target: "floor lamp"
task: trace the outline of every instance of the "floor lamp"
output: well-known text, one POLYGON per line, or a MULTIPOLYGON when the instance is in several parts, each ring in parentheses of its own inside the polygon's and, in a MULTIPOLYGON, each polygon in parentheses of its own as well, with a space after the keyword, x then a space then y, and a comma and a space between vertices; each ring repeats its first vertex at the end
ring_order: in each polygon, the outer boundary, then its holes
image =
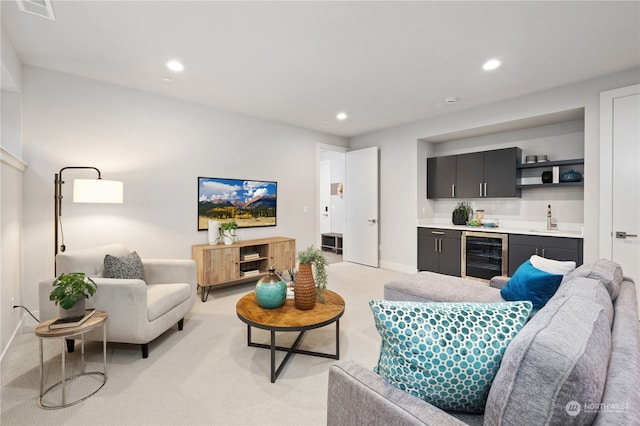
POLYGON ((64 235, 62 229, 61 219, 62 215, 62 186, 65 182, 62 178, 63 171, 71 169, 80 170, 94 170, 97 174, 97 179, 74 179, 73 198, 73 202, 80 203, 123 203, 123 182, 119 181, 103 180, 99 168, 88 166, 70 166, 64 167, 55 175, 54 186, 54 237, 55 241, 54 270, 55 268, 55 256, 59 251, 64 252, 66 248, 64 244, 64 235), (61 237, 61 243, 59 246, 59 234, 61 237))

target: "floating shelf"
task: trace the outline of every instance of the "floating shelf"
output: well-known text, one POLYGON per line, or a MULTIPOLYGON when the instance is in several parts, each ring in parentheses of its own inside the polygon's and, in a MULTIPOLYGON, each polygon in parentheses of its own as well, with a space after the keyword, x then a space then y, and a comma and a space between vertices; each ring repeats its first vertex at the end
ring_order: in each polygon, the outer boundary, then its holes
POLYGON ((522 189, 533 188, 546 188, 569 187, 583 187, 585 182, 581 181, 579 182, 567 182, 551 183, 529 184, 519 184, 515 187, 522 189))
POLYGON ((553 161, 539 162, 527 164, 521 164, 516 167, 519 169, 540 168, 544 168, 556 166, 584 165, 584 159, 573 159, 571 160, 565 160, 553 161))

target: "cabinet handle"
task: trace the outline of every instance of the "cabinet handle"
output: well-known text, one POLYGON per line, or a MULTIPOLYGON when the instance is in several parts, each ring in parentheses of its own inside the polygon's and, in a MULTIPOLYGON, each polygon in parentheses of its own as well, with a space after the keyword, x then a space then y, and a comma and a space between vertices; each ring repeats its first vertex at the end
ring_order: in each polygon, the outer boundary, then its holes
POLYGON ((483 186, 484 186, 484 197, 487 197, 487 183, 485 182, 483 186))
POLYGON ((437 251, 442 252, 442 239, 439 239, 439 250, 437 251))
POLYGON ((483 197, 483 185, 482 183, 478 184, 480 185, 479 188, 480 193, 479 194, 480 197, 483 197))
POLYGON ((446 233, 442 231, 431 231, 432 234, 440 235, 444 235, 446 233))
POLYGON ((455 184, 452 184, 451 187, 451 194, 452 198, 455 198, 455 184))
POLYGON ((438 252, 438 239, 434 239, 434 251, 437 252, 438 252))
POLYGON ((536 246, 535 253, 535 255, 538 255, 539 250, 536 246))
POLYGON ((542 257, 545 257, 545 250, 543 247, 542 252, 542 257))

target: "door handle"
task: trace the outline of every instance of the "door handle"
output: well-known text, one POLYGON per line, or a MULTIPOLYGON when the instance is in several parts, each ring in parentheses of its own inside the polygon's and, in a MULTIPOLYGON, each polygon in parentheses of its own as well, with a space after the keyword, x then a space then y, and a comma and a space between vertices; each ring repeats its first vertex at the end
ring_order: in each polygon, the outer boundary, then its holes
POLYGON ((370 219, 367 221, 373 224, 377 223, 377 220, 375 219, 370 219))
POLYGON ((623 239, 630 237, 638 237, 638 235, 636 234, 627 234, 626 232, 622 231, 616 231, 615 234, 616 238, 623 239))

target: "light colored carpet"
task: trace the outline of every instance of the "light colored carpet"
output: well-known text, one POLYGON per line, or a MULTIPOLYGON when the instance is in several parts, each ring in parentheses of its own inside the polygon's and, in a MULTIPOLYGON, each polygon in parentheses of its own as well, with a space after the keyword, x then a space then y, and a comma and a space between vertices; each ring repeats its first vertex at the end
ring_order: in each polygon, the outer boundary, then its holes
MULTIPOLYGON (((328 368, 335 360, 295 354, 290 360, 275 384, 270 383, 269 350, 247 346, 247 326, 236 317, 235 304, 240 297, 253 289, 253 285, 248 284, 212 292, 205 304, 199 300, 185 320, 184 331, 179 331, 174 327, 150 344, 149 359, 142 359, 138 345, 107 344, 108 378, 106 385, 95 395, 74 406, 59 410, 43 410, 37 406, 39 379, 38 340, 32 332, 25 332, 17 336, 2 362, 1 413, 0 422, 3 426, 16 425, 326 425, 326 409, 328 368)), ((384 283, 406 276, 402 273, 343 262, 330 265, 328 287, 343 296, 347 305, 340 323, 340 359, 354 359, 371 368, 377 361, 379 340, 368 304, 369 299, 382 297, 384 283)), ((305 333, 301 347, 310 350, 330 353, 335 351, 335 324, 305 333)), ((49 386, 60 378, 60 344, 54 340, 45 342, 45 370, 49 386)), ((101 342, 87 342, 85 350, 88 370, 100 370, 102 365, 101 342)), ((278 333, 277 344, 290 344, 295 337, 295 333, 278 333)), ((254 329, 253 340, 268 343, 268 332, 254 329)), ((77 350, 67 358, 68 366, 81 364, 77 350)), ((97 384, 88 379, 74 384, 79 389, 97 384)), ((279 351, 277 363, 285 356, 279 351)))

